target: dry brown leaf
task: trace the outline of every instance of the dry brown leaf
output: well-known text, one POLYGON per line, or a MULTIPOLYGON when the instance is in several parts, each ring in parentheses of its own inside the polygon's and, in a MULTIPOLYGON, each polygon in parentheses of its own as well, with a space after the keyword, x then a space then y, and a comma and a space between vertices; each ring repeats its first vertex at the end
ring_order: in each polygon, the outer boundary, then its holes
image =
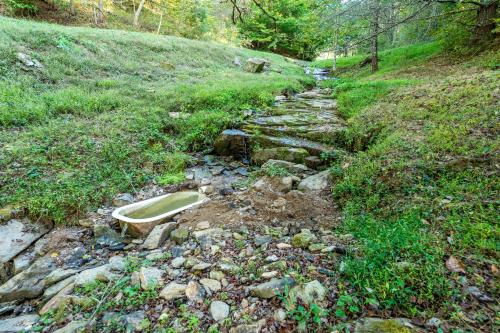
POLYGON ((458 273, 461 273, 466 274, 465 269, 463 265, 458 259, 453 256, 451 256, 447 259, 446 264, 446 266, 450 271, 458 273))

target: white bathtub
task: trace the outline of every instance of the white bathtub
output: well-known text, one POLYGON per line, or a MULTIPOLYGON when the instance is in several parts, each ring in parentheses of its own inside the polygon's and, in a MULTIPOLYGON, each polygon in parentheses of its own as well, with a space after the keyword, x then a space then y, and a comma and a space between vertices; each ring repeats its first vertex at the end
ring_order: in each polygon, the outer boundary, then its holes
POLYGON ((146 200, 121 207, 112 212, 112 216, 120 221, 120 225, 122 229, 126 228, 127 233, 134 237, 142 237, 147 236, 154 227, 166 219, 184 210, 195 207, 209 200, 204 194, 193 191, 187 192, 180 192, 172 193, 146 200))

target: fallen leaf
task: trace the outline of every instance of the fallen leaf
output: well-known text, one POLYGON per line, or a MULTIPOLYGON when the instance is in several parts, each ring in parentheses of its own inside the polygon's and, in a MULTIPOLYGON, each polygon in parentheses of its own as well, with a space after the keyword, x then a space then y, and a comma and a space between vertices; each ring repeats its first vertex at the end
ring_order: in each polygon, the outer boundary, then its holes
POLYGON ((449 270, 456 273, 461 273, 465 274, 466 273, 463 265, 458 259, 453 256, 450 256, 446 262, 446 266, 448 269, 449 270))

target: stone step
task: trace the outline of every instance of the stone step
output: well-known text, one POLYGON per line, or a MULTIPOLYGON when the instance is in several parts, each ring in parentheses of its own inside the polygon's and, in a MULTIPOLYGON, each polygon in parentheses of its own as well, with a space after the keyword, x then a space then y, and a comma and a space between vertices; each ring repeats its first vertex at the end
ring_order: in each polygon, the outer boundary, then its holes
POLYGON ((319 156, 323 153, 331 152, 334 148, 331 146, 317 142, 305 139, 295 137, 285 136, 278 137, 274 136, 262 135, 252 137, 253 142, 258 144, 264 148, 281 147, 302 148, 308 151, 310 155, 319 156))
POLYGON ((248 133, 254 134, 263 134, 273 136, 282 136, 295 137, 323 143, 330 144, 341 141, 344 131, 346 127, 338 124, 326 124, 322 125, 291 126, 271 126, 249 125, 244 126, 243 130, 248 133))

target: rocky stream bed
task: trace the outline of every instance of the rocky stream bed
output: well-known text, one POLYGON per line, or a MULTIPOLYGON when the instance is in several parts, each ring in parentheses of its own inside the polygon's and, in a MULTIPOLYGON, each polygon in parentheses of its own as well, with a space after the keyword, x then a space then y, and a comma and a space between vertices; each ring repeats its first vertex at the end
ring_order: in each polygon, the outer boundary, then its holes
MULTIPOLYGON (((164 188, 152 184, 133 194, 123 194, 115 198, 112 204, 89 214, 74 227, 54 228, 30 221, 15 209, 4 210, 0 230, 0 332, 214 332, 252 333, 263 332, 320 331, 335 324, 336 317, 323 311, 332 309, 338 297, 337 279, 345 254, 356 253, 356 240, 351 234, 334 234, 331 230, 341 219, 329 192, 329 173, 320 171, 333 152, 343 153, 333 145, 346 123, 337 114, 335 101, 329 98, 329 91, 316 89, 294 96, 277 96, 275 107, 261 113, 249 112, 247 121, 242 128, 224 131, 216 142, 213 155, 194 156, 196 161, 187 171, 185 183, 164 188), (210 197, 206 204, 179 214, 159 225, 145 239, 134 239, 120 233, 117 222, 111 218, 111 212, 117 207, 162 194, 190 188, 197 189, 210 197)), ((345 326, 353 332, 421 332, 433 326, 432 322, 419 326, 405 319, 364 318, 345 326)))

